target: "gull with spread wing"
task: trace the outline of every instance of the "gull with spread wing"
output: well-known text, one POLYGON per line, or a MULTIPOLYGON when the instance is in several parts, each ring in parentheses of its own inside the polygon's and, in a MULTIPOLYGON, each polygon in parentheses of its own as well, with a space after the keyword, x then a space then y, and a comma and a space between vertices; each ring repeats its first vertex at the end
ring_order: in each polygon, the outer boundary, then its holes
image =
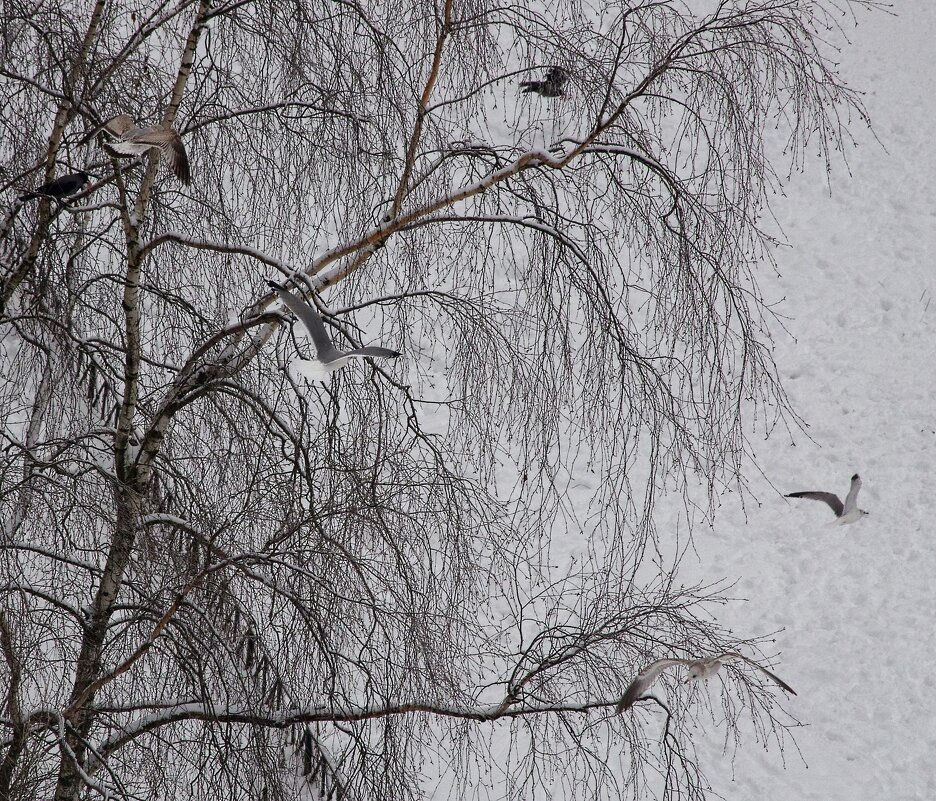
POLYGON ((689 668, 689 673, 683 683, 710 678, 718 673, 724 663, 728 661, 741 660, 757 669, 782 688, 793 695, 797 695, 795 691, 778 677, 749 658, 734 652, 726 652, 717 656, 706 657, 696 660, 674 658, 657 660, 646 667, 629 685, 616 708, 616 712, 620 713, 628 709, 646 693, 663 671, 672 666, 681 665, 689 668))
POLYGON ((377 346, 367 346, 344 351, 336 348, 327 330, 321 317, 313 305, 307 303, 276 282, 268 281, 268 285, 272 288, 283 303, 302 321, 309 333, 316 350, 316 361, 320 364, 328 375, 344 366, 353 358, 375 357, 380 358, 393 358, 401 356, 400 352, 377 346))
POLYGON ((805 491, 788 494, 784 497, 810 499, 826 503, 836 515, 837 520, 833 521, 833 525, 843 525, 853 523, 869 513, 857 507, 857 497, 862 484, 861 477, 857 473, 852 476, 849 492, 844 503, 834 493, 819 491, 805 491))

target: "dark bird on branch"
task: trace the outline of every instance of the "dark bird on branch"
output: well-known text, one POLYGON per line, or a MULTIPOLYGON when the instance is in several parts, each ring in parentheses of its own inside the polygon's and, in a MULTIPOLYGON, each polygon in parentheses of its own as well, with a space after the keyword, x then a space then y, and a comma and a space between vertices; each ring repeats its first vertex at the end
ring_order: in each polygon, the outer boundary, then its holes
POLYGON ((556 66, 548 68, 543 81, 525 81, 520 83, 521 91, 525 93, 536 93, 546 97, 558 97, 563 95, 563 87, 568 78, 567 72, 563 68, 556 66))
POLYGON ((58 200, 62 200, 78 193, 83 190, 89 185, 91 176, 83 170, 75 173, 65 175, 42 185, 30 192, 23 194, 18 198, 22 202, 44 196, 58 200))
POLYGON ((191 179, 188 157, 183 143, 179 134, 175 129, 156 126, 139 127, 129 114, 121 114, 104 124, 105 130, 118 138, 114 141, 106 143, 104 147, 115 155, 128 156, 141 155, 152 149, 159 150, 168 161, 176 177, 184 184, 189 184, 191 179))

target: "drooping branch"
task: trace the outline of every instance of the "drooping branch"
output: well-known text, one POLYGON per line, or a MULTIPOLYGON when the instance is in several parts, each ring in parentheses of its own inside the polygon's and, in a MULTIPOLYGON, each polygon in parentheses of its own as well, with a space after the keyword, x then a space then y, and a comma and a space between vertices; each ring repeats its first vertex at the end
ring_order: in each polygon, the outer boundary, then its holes
MULTIPOLYGON (((14 628, 25 688, 40 696, 13 782, 36 774, 34 797, 50 797, 58 758, 73 781, 59 798, 97 791, 140 798, 175 787, 179 797, 293 787, 284 727, 312 725, 347 798, 416 798, 421 765, 439 728, 457 732, 440 763, 465 765, 494 719, 533 744, 504 773, 535 795, 538 770, 579 760, 588 776, 607 776, 620 755, 624 797, 636 772, 658 773, 670 790, 689 774, 695 712, 676 702, 662 741, 646 736, 647 707, 622 720, 599 708, 662 643, 678 655, 739 644, 710 620, 695 625, 695 597, 638 629, 613 617, 641 609, 650 560, 686 546, 654 535, 652 511, 661 491, 684 490, 686 470, 718 483, 747 451, 740 422, 749 398, 783 409, 753 267, 770 239, 759 227, 763 189, 774 177, 759 140, 770 111, 790 117, 796 136, 837 137, 834 116, 849 94, 809 56, 811 3, 722 4, 700 19, 682 2, 633 3, 592 30, 587 16, 557 20, 541 7, 290 3, 157 3, 109 4, 84 82, 83 117, 168 103, 163 121, 182 130, 197 180, 185 189, 156 171, 156 155, 128 162, 49 224, 32 293, 8 326, 1 387, 0 512, 10 520, 23 487, 35 489, 16 538, 2 549, 15 576, 2 578, 26 608, 14 628), (391 343, 406 356, 388 364, 353 363, 326 383, 314 382, 282 345, 307 353, 262 285, 270 270, 306 293, 332 287, 328 324, 338 340, 391 343), (578 586, 555 584, 557 539, 572 530, 583 538, 582 574, 593 575, 604 618, 591 613, 578 586), (566 98, 551 100, 510 92, 530 64, 562 64, 571 73, 566 98), (46 356, 57 356, 47 412, 29 437, 29 414, 46 356), (56 633, 57 662, 33 645, 40 626, 56 633), (580 733, 607 726, 603 763, 580 733), (567 486, 591 483, 587 505, 567 486), (179 40, 182 63, 157 43, 179 40)), ((50 56, 9 72, 23 94, 11 106, 46 130, 33 105, 55 108, 68 92, 45 90, 42 75, 59 73, 50 56)), ((773 705, 756 705, 732 682, 730 727, 747 705, 765 732, 777 725, 773 705)), ((29 24, 41 47, 60 42, 48 20, 67 30, 68 5, 29 24)), ((39 204, 9 217, 11 266, 27 248, 20 226, 39 204)), ((25 145, 9 183, 42 161, 25 145)), ((87 138, 68 146, 98 172, 87 138)), ((676 567, 662 567, 660 582, 675 581, 676 567)))

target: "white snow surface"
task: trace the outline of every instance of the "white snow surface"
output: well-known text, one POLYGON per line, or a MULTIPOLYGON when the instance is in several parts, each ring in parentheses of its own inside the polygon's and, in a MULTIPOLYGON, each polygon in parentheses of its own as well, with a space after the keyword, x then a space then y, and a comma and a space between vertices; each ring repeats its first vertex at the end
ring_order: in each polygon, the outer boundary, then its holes
MULTIPOLYGON (((725 496, 713 529, 696 528, 697 559, 683 570, 709 580, 725 577, 739 581, 731 594, 747 600, 719 610, 719 620, 746 634, 778 632, 773 669, 799 692, 783 706, 806 726, 794 732, 801 755, 788 743, 781 757, 774 743, 767 752, 748 736, 737 751, 709 726, 696 743, 714 791, 728 799, 852 801, 936 799, 936 692, 929 686, 936 657, 936 546, 933 534, 933 471, 936 461, 936 159, 929 137, 936 114, 936 4, 922 0, 895 2, 897 16, 881 13, 864 16, 842 55, 842 73, 851 86, 862 90, 880 145, 854 125, 861 147, 846 153, 851 173, 839 166, 830 177, 831 196, 818 161, 791 180, 773 207, 791 246, 778 252, 779 276, 762 270, 759 281, 768 300, 781 300, 789 335, 777 330, 776 362, 793 404, 809 425, 808 434, 776 430, 768 440, 754 443, 762 476, 749 475, 759 505, 747 504, 746 516, 735 496, 725 496), (852 526, 828 526, 834 519, 824 505, 783 499, 782 493, 822 488, 844 495, 851 475, 858 472, 865 482, 858 503, 871 514, 852 526)), ((714 699, 723 689, 716 679, 702 689, 714 699)))

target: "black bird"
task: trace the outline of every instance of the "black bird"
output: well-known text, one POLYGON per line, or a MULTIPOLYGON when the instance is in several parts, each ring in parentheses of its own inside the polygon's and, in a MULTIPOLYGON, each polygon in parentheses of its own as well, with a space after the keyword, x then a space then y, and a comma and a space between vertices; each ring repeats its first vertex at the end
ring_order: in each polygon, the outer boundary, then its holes
POLYGON ((563 95, 563 87, 568 78, 568 74, 562 67, 554 66, 549 68, 546 72, 544 80, 540 81, 525 81, 520 83, 521 91, 525 93, 536 93, 546 97, 558 97, 563 95))
POLYGON ((80 192, 90 183, 91 176, 83 170, 79 172, 62 176, 39 187, 31 192, 19 196, 20 203, 36 198, 44 196, 59 200, 67 198, 80 192))

